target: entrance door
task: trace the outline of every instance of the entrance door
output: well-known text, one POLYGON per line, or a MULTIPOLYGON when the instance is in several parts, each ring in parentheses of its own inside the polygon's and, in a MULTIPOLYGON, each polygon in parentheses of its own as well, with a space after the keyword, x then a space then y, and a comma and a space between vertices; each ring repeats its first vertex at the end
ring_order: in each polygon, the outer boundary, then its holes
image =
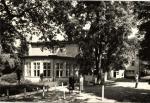
POLYGON ((114 76, 116 79, 116 71, 114 71, 114 76))

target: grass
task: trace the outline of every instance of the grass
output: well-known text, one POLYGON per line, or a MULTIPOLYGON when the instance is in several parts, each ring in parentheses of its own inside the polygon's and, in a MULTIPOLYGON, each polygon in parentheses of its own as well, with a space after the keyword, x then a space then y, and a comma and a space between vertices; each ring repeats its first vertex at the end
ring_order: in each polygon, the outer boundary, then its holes
POLYGON ((19 94, 24 92, 24 89, 25 87, 27 92, 36 91, 38 86, 39 89, 42 89, 42 85, 30 84, 22 84, 20 85, 0 85, 0 96, 6 96, 7 94, 7 90, 9 90, 9 95, 14 95, 19 94))
POLYGON ((12 95, 21 94, 19 93, 24 93, 24 88, 26 88, 26 92, 30 92, 38 90, 37 89, 37 87, 40 89, 42 89, 43 85, 49 86, 50 87, 54 86, 55 83, 49 83, 48 85, 48 82, 42 83, 44 82, 36 83, 32 83, 31 81, 27 80, 22 80, 20 85, 18 85, 17 80, 16 73, 9 73, 11 74, 2 75, 4 76, 0 77, 0 97, 8 95, 7 94, 7 90, 9 90, 9 94, 10 96, 12 95))
POLYGON ((48 102, 52 102, 65 103, 69 103, 67 102, 71 103, 75 103, 81 100, 76 100, 75 97, 77 96, 73 95, 72 95, 68 93, 66 93, 66 98, 64 101, 63 96, 63 92, 59 91, 47 91, 49 92, 45 92, 45 96, 43 99, 42 94, 43 93, 37 93, 33 95, 29 96, 25 98, 24 97, 18 98, 11 98, 3 101, 13 102, 17 102, 15 101, 20 102, 41 102, 39 101, 48 102))

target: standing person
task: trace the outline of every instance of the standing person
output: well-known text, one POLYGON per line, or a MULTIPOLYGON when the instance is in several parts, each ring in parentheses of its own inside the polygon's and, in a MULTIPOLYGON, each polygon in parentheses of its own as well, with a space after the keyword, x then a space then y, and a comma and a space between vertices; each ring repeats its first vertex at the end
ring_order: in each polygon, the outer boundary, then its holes
POLYGON ((79 78, 80 86, 80 92, 84 91, 83 90, 84 79, 82 75, 80 75, 80 80, 79 78))
POLYGON ((18 83, 20 86, 22 73, 21 67, 21 64, 20 63, 16 63, 15 66, 16 71, 15 69, 15 71, 17 76, 18 83))
POLYGON ((72 92, 73 92, 74 88, 74 84, 75 82, 73 74, 71 74, 71 76, 69 78, 69 93, 72 92))
POLYGON ((137 72, 135 75, 135 82, 136 80, 135 88, 137 88, 138 84, 138 82, 139 76, 137 72))

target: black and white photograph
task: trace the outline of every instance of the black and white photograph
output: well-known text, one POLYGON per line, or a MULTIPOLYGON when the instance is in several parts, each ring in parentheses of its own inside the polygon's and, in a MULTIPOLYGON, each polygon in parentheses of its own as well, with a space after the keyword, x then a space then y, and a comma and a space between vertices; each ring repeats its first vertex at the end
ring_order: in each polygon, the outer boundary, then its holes
POLYGON ((124 1, 118 0, 42 0, 0 0, 0 102, 23 102, 73 103, 134 103, 138 102, 139 103, 150 102, 150 1, 136 1, 128 0, 124 1))

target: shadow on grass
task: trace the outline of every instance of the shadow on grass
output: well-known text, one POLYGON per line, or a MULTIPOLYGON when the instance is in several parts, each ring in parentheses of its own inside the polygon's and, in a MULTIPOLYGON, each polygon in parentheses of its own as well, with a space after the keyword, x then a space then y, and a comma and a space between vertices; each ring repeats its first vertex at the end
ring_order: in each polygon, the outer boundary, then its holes
MULTIPOLYGON (((149 102, 150 100, 150 90, 138 89, 126 87, 118 86, 105 86, 105 94, 104 94, 106 99, 111 99, 115 100, 119 102, 124 102, 128 101, 133 102, 149 102)), ((94 93, 92 94, 100 97, 101 97, 101 86, 86 86, 85 89, 85 91, 83 92, 88 93, 94 93)))

